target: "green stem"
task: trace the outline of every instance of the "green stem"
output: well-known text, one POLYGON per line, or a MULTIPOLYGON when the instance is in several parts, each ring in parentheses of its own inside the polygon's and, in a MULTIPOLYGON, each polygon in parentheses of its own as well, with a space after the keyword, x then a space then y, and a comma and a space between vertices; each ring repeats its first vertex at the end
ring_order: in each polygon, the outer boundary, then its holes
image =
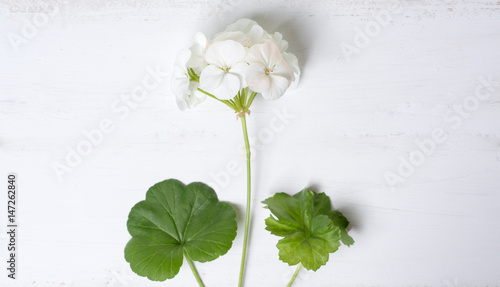
POLYGON ((248 109, 251 105, 252 104, 254 99, 257 94, 256 92, 252 92, 249 99, 248 100, 246 107, 248 109))
POLYGON ((197 90, 207 95, 216 100, 225 104, 229 107, 234 110, 236 110, 236 108, 230 101, 226 100, 222 100, 218 98, 212 94, 205 91, 199 88, 197 90))
POLYGON ((191 268, 192 272, 196 279, 200 287, 205 287, 205 286, 202 281, 195 267, 193 262, 189 256, 188 255, 186 251, 184 249, 184 255, 187 261, 190 268, 191 268))
POLYGON ((245 227, 243 247, 240 269, 239 282, 238 286, 241 287, 243 286, 243 278, 245 265, 247 245, 249 232, 250 214, 251 192, 251 173, 250 156, 251 156, 246 121, 246 116, 244 112, 241 117, 242 126, 245 144, 246 150, 247 175, 247 197, 246 208, 245 223, 245 227))
POLYGON ((197 90, 217 100, 221 102, 224 102, 218 98, 210 93, 207 92, 199 88, 197 90))
POLYGON ((287 287, 291 287, 295 280, 302 266, 302 265, 300 262, 297 266, 297 267, 290 281, 287 286, 287 287))

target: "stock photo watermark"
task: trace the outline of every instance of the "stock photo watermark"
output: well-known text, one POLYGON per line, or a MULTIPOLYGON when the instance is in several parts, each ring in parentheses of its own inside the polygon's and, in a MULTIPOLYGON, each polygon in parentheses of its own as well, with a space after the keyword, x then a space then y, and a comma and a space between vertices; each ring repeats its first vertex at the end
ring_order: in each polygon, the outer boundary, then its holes
MULTIPOLYGON (((271 118, 267 126, 259 130, 255 138, 251 140, 251 147, 250 151, 252 160, 256 158, 259 152, 263 151, 274 139, 276 134, 283 132, 293 119, 297 119, 297 115, 289 112, 285 106, 281 110, 275 109, 271 118)), ((229 186, 232 177, 235 177, 239 175, 245 170, 245 166, 236 160, 231 160, 226 164, 224 169, 214 172, 210 172, 209 175, 213 182, 208 184, 216 190, 223 189, 229 186)), ((238 149, 239 154, 243 155, 247 153, 244 144, 241 144, 238 149)))
POLYGON ((55 16, 59 14, 60 10, 58 6, 49 5, 42 10, 46 11, 48 12, 39 12, 35 13, 30 17, 23 17, 22 20, 23 23, 19 31, 15 32, 10 32, 7 36, 12 48, 16 54, 19 53, 20 49, 23 45, 26 45, 40 33, 40 30, 47 26, 54 20, 55 16))
POLYGON ((387 6, 387 9, 381 10, 376 13, 369 22, 367 22, 363 28, 355 27, 354 30, 355 33, 351 45, 350 43, 342 42, 339 46, 342 52, 343 57, 347 62, 351 61, 353 56, 361 53, 363 49, 367 48, 371 43, 372 39, 379 36, 383 28, 387 27, 391 23, 393 15, 402 13, 403 10, 399 1, 387 6))
MULTIPOLYGON (((354 34, 351 43, 344 42, 340 43, 339 47, 342 53, 342 57, 348 62, 351 62, 353 57, 360 54, 371 44, 373 40, 381 34, 383 30, 390 25, 394 15, 402 14, 404 10, 403 4, 408 6, 408 3, 398 0, 391 3, 384 9, 379 11, 371 17, 371 18, 362 28, 358 27, 354 27, 354 34)), ((443 0, 441 4, 451 6, 456 4, 456 0, 443 0)), ((420 5, 417 1, 414 5, 420 5)))
MULTIPOLYGON (((57 161, 52 161, 52 168, 59 181, 62 182, 65 174, 70 173, 82 163, 85 157, 89 156, 95 148, 102 144, 106 136, 115 131, 116 127, 116 120, 107 117, 100 120, 98 126, 90 130, 85 129, 81 131, 83 138, 74 145, 70 145, 66 146, 66 155, 63 162, 57 161)), ((117 116, 119 120, 125 120, 131 113, 135 109, 149 96, 151 92, 159 86, 166 78, 169 74, 164 71, 162 71, 158 65, 154 68, 146 67, 146 73, 142 79, 141 83, 133 87, 130 93, 122 94, 119 99, 115 100, 110 107, 111 112, 117 116)))
MULTIPOLYGON (((432 156, 435 152, 437 147, 448 140, 445 129, 441 128, 435 128, 428 138, 415 141, 416 148, 410 151, 406 157, 398 156, 399 164, 396 171, 386 171, 384 175, 386 182, 391 188, 394 191, 396 185, 402 183, 416 172, 416 168, 424 164, 428 157, 432 156)), ((473 112, 477 111, 481 103, 490 99, 499 83, 493 80, 492 74, 487 77, 480 76, 474 90, 474 95, 468 96, 459 103, 455 103, 451 109, 450 107, 443 116, 443 120, 449 125, 448 130, 456 131, 461 126, 464 120, 470 117, 473 112)))
POLYGON ((6 248, 8 252, 6 263, 7 263, 7 277, 11 279, 17 279, 16 274, 19 263, 18 262, 18 255, 19 249, 17 241, 18 227, 17 221, 18 203, 17 199, 19 194, 18 193, 17 185, 18 181, 16 173, 11 172, 7 176, 7 181, 6 179, 7 187, 7 223, 6 227, 7 231, 6 233, 7 237, 7 244, 6 248))

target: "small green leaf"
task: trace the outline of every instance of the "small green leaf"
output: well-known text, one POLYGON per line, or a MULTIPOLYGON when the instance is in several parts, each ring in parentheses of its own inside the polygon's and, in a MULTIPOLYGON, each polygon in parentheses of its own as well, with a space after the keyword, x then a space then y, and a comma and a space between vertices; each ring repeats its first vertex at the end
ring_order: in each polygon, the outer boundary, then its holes
POLYGON ((262 202, 271 210, 272 215, 265 220, 267 230, 273 234, 284 238, 279 240, 277 246, 279 250, 279 259, 291 265, 295 265, 301 263, 306 269, 315 271, 327 262, 329 258, 329 253, 335 252, 340 246, 340 239, 345 245, 350 245, 354 242, 344 229, 349 225, 347 220, 340 212, 331 210, 331 202, 327 195, 323 193, 318 194, 312 191, 304 190, 292 196, 284 193, 278 193, 262 202))
POLYGON ((147 191, 146 200, 139 202, 131 209, 127 223, 127 228, 132 237, 125 248, 125 258, 130 264, 132 270, 140 276, 145 276, 151 280, 162 281, 175 277, 183 263, 183 252, 185 251, 192 260, 200 262, 211 261, 226 253, 231 247, 236 234, 237 225, 235 212, 231 205, 219 201, 214 190, 203 183, 192 183, 187 186, 175 179, 170 179, 156 184, 147 191))

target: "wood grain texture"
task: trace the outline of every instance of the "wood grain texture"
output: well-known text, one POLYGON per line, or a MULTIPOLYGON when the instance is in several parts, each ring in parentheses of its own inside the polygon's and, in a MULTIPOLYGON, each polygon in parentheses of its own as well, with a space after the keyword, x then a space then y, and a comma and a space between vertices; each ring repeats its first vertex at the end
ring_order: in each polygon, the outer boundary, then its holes
MULTIPOLYGON (((351 248, 342 247, 319 272, 301 272, 294 286, 500 286, 500 218, 500 3, 496 1, 262 1, 147 1, 20 1, 0 1, 0 176, 15 171, 19 178, 19 279, 14 282, 1 275, 0 286, 109 286, 193 286, 197 285, 186 265, 176 278, 165 283, 150 282, 133 274, 123 257, 123 248, 130 237, 126 229, 127 214, 133 205, 144 198, 147 188, 166 178, 177 178, 185 182, 202 181, 215 185, 220 199, 234 204, 239 212, 240 232, 228 254, 213 262, 196 265, 207 286, 236 286, 241 248, 245 194, 245 177, 240 124, 226 107, 208 100, 193 111, 179 112, 170 89, 170 74, 177 51, 189 45, 198 30, 211 35, 241 17, 256 19, 268 32, 281 31, 299 60, 303 74, 299 86, 274 103, 256 99, 248 123, 253 150, 253 221, 245 286, 285 286, 294 269, 277 260, 276 238, 264 230, 264 219, 269 215, 260 202, 276 192, 294 193, 308 186, 327 194, 352 223, 351 233, 356 242, 351 248), (69 151, 86 139, 83 133, 97 129, 106 118, 113 128, 60 182, 53 168, 54 163, 64 164, 69 151), (151 70, 159 70, 161 83, 126 112, 121 108, 151 70), (393 186, 386 181, 387 171, 399 176, 398 167, 412 159, 418 163, 411 174, 393 186), (431 141, 436 130, 442 131, 441 139, 422 160, 418 159, 419 144, 431 141), (480 80, 490 77, 493 83, 488 91, 480 80), (491 95, 479 100, 477 90, 491 95), (234 175, 224 179, 230 165, 234 175), (25 27, 38 23, 34 32, 25 27), (468 106, 461 114, 453 111, 468 106)), ((1 232, 0 258, 5 258, 6 234, 1 232)), ((0 222, 6 225, 5 204, 0 204, 0 222)))

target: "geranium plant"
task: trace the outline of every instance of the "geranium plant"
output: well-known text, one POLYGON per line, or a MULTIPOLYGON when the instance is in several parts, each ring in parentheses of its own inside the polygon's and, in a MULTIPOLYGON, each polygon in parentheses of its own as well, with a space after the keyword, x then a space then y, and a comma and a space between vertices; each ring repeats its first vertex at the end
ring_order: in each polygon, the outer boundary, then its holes
MULTIPOLYGON (((238 287, 243 285, 250 222, 251 178, 250 147, 246 120, 255 97, 260 94, 266 101, 280 98, 289 87, 298 83, 300 74, 297 58, 287 51, 288 45, 280 33, 269 34, 253 20, 241 19, 227 27, 225 31, 217 34, 210 39, 202 33, 196 33, 193 47, 180 51, 176 60, 171 84, 178 107, 182 110, 193 108, 210 98, 222 103, 234 111, 241 122, 246 151, 247 180, 245 221, 238 287)), ((147 192, 146 199, 132 208, 127 225, 132 238, 125 249, 125 256, 133 271, 152 280, 161 281, 176 275, 185 257, 200 286, 204 286, 192 260, 202 262, 211 261, 228 251, 236 234, 235 212, 229 205, 219 202, 213 189, 201 183, 193 183, 186 186, 176 180, 171 179, 157 184, 147 192)), ((315 271, 328 260, 328 254, 337 250, 340 239, 349 246, 353 241, 344 230, 348 223, 342 215, 331 211, 330 202, 326 195, 304 191, 292 197, 279 193, 264 202, 275 216, 266 220, 267 228, 272 234, 285 237, 277 243, 280 259, 292 265, 299 264, 297 271, 291 281, 289 287, 302 266, 315 271)))
POLYGON ((172 82, 173 91, 180 109, 192 108, 204 101, 207 96, 223 103, 233 110, 241 120, 246 151, 247 173, 247 194, 245 218, 245 228, 239 280, 239 286, 242 286, 248 241, 250 219, 251 183, 250 146, 248 136, 246 118, 255 97, 260 93, 264 99, 273 100, 280 98, 291 85, 299 80, 300 72, 296 56, 288 52, 288 42, 283 39, 281 34, 277 32, 272 35, 267 32, 254 21, 247 19, 241 19, 227 27, 225 31, 215 35, 211 41, 202 32, 195 35, 195 44, 189 49, 180 51, 175 66, 175 70, 172 82))

